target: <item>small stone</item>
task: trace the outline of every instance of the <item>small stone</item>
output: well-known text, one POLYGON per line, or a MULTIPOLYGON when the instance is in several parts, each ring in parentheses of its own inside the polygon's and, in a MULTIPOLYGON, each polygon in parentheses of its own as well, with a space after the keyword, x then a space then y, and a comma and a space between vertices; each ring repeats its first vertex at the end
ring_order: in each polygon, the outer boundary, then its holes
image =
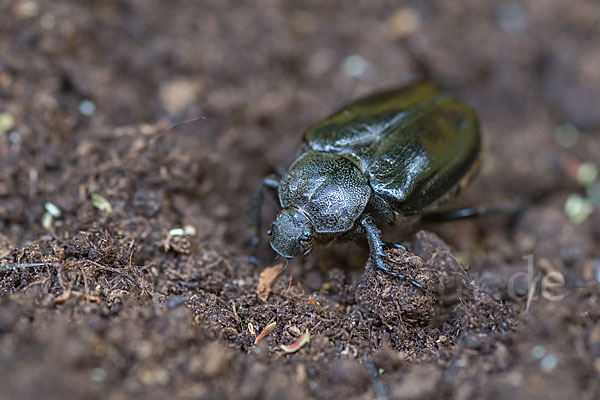
POLYGON ((556 129, 555 136, 556 140, 560 146, 567 148, 574 146, 577 142, 579 138, 580 134, 578 129, 574 125, 566 123, 568 124, 559 125, 556 129))
POLYGON ((556 368, 558 364, 558 358, 556 354, 551 353, 543 357, 540 363, 541 368, 546 372, 549 372, 556 368))
POLYGON ((389 33, 393 38, 398 39, 409 35, 419 30, 421 23, 421 16, 418 11, 410 7, 403 7, 394 12, 390 18, 386 22, 386 27, 389 33))
POLYGON ((532 348, 531 353, 532 357, 537 360, 541 359, 546 354, 545 349, 546 348, 542 345, 537 345, 532 348))
POLYGON ((96 106, 95 103, 90 100, 83 100, 79 105, 79 111, 82 115, 86 116, 90 116, 94 114, 96 110, 96 106))
POLYGON ((345 74, 352 77, 359 77, 365 74, 369 68, 369 64, 362 56, 358 55, 351 55, 344 60, 342 64, 342 69, 345 74))
POLYGON ((581 224, 593 213, 594 209, 593 203, 589 200, 577 194, 571 194, 568 198, 565 203, 564 209, 566 214, 574 224, 581 224))
POLYGON ((15 122, 14 118, 12 114, 8 112, 4 112, 0 113, 0 134, 2 134, 8 131, 13 128, 15 122))
POLYGON ((171 114, 180 114, 188 107, 195 103, 202 90, 202 86, 198 81, 185 78, 178 78, 162 84, 159 90, 159 95, 162 103, 166 110, 171 114))

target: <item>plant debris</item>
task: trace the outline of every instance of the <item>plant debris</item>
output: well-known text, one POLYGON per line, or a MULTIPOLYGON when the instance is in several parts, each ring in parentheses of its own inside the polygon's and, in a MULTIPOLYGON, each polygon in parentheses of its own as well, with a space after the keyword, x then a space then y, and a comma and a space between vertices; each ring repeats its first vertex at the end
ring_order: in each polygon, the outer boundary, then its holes
POLYGON ((283 344, 279 347, 286 353, 294 353, 301 349, 304 345, 310 342, 310 335, 308 331, 307 331, 299 337, 295 342, 289 345, 283 345, 283 344))
POLYGON ((276 326, 276 322, 271 322, 273 323, 268 324, 255 339, 254 341, 254 345, 258 344, 261 341, 270 333, 274 330, 276 326))
POLYGON ((95 208, 106 213, 111 213, 112 211, 112 206, 110 202, 100 195, 96 193, 92 193, 91 196, 92 203, 95 208))
POLYGON ((310 295, 309 298, 309 302, 316 307, 321 314, 326 314, 326 312, 322 305, 317 301, 316 301, 312 295, 310 295))
POLYGON ((276 265, 265 268, 259 275, 257 287, 256 292, 259 298, 262 302, 267 301, 268 296, 271 292, 271 285, 279 275, 284 268, 284 264, 282 263, 276 265))

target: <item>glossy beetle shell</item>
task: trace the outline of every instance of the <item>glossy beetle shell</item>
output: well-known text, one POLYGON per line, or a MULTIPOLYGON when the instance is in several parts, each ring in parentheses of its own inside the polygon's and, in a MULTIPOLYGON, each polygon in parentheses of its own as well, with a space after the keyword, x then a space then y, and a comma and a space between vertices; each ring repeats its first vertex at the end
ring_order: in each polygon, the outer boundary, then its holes
POLYGON ((347 105, 329 117, 310 128, 303 137, 307 147, 313 150, 342 154, 353 159, 365 174, 373 191, 381 195, 402 215, 416 214, 454 188, 469 171, 478 158, 480 150, 480 135, 477 117, 472 109, 428 83, 418 83, 399 89, 375 94, 356 101, 347 105))
MULTIPOLYGON (((329 241, 337 237, 350 237, 355 234, 367 233, 371 254, 379 269, 387 270, 381 258, 383 253, 379 227, 396 221, 399 216, 407 216, 423 213, 427 208, 464 185, 475 169, 480 153, 480 136, 477 117, 470 108, 434 86, 426 83, 417 83, 399 89, 378 93, 352 102, 306 131, 300 154, 279 182, 267 179, 261 184, 278 190, 279 200, 282 208, 272 226, 271 247, 283 257, 292 258, 301 252, 310 253, 313 241, 329 241)), ((263 186, 258 187, 259 200, 263 186)))

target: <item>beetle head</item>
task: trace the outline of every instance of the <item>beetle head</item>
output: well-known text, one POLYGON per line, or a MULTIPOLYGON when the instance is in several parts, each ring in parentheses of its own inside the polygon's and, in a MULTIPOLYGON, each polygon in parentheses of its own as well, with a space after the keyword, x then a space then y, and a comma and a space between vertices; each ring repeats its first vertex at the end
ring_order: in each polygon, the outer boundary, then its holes
POLYGON ((312 249, 313 231, 312 225, 306 216, 294 208, 286 208, 279 212, 270 232, 272 236, 270 243, 271 247, 280 255, 286 258, 293 258, 302 251, 305 255, 309 254, 312 249))

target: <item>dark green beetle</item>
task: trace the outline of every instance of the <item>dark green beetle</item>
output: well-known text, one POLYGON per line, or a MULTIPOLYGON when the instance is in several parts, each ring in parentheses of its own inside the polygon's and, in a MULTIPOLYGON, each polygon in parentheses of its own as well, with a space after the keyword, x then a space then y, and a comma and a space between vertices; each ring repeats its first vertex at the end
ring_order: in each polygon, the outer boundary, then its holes
POLYGON ((335 238, 348 238, 366 232, 373 264, 381 270, 390 272, 384 265, 383 243, 378 227, 392 223, 404 217, 422 214, 433 207, 438 201, 455 193, 466 184, 476 170, 481 150, 481 142, 477 117, 472 109, 429 83, 417 83, 398 89, 377 93, 352 102, 306 131, 300 154, 280 181, 268 177, 259 186, 254 196, 252 222, 258 229, 253 241, 255 247, 259 241, 260 210, 264 188, 277 189, 281 209, 270 231, 272 248, 283 257, 292 258, 302 252, 306 255, 310 252, 314 241, 327 242, 335 238))

